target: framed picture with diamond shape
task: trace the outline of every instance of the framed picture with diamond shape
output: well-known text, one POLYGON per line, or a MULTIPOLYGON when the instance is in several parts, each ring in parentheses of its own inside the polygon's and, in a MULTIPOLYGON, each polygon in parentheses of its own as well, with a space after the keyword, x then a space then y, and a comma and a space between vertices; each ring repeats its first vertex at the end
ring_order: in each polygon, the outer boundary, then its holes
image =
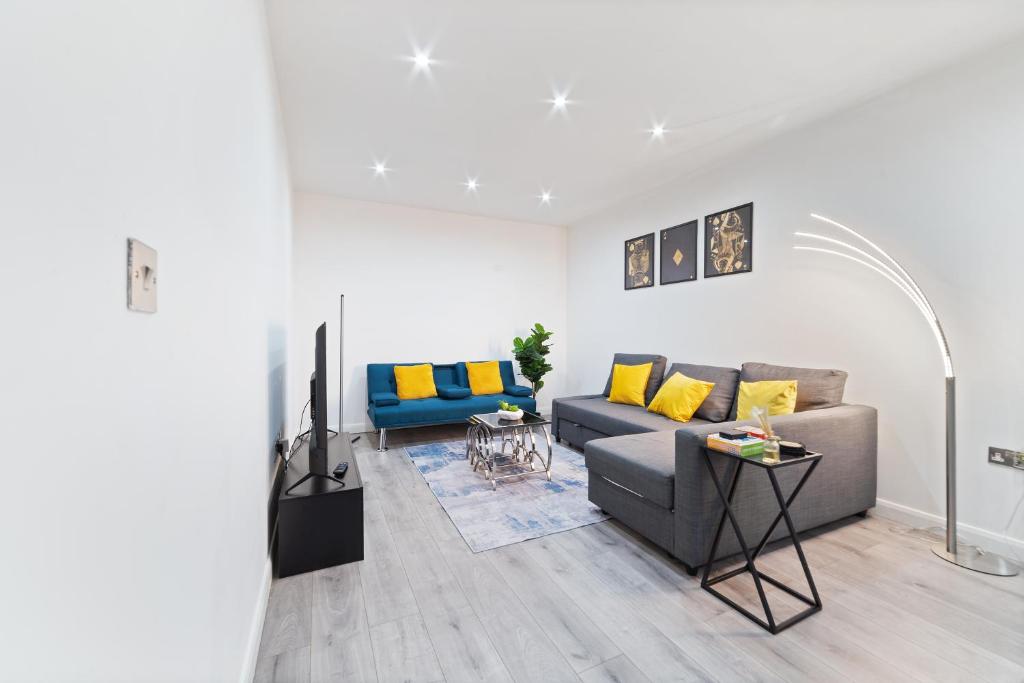
POLYGON ((696 219, 689 222, 669 228, 660 230, 661 247, 660 252, 660 285, 697 280, 697 255, 698 223, 696 219))

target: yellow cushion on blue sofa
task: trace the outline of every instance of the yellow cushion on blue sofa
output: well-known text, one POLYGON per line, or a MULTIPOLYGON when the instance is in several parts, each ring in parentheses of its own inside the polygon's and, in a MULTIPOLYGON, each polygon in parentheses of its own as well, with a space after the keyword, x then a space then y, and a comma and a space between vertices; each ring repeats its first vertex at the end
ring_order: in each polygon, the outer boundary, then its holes
POLYGON ((433 366, 429 363, 419 365, 395 365, 394 369, 398 398, 402 400, 409 400, 436 397, 437 393, 433 375, 433 366))
POLYGON ((650 412, 661 414, 675 421, 688 422, 714 388, 715 384, 688 377, 676 371, 661 386, 647 409, 650 412))
POLYGON ((503 393, 503 382, 501 378, 498 360, 481 362, 466 362, 466 368, 471 391, 473 395, 490 395, 503 393))

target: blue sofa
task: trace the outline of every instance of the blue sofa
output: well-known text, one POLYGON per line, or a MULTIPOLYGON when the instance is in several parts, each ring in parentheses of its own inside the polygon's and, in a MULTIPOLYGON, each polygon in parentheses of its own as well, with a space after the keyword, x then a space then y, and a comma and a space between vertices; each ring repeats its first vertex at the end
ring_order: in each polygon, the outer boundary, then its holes
POLYGON ((503 394, 473 396, 470 391, 465 361, 452 364, 432 364, 434 380, 438 393, 438 397, 410 400, 398 400, 394 370, 395 365, 415 365, 423 363, 372 363, 367 365, 367 413, 375 430, 379 431, 379 450, 386 450, 387 430, 432 425, 461 423, 474 414, 495 412, 498 408, 498 402, 504 400, 530 412, 536 412, 536 402, 530 388, 516 385, 512 361, 499 361, 499 369, 503 384, 503 394))

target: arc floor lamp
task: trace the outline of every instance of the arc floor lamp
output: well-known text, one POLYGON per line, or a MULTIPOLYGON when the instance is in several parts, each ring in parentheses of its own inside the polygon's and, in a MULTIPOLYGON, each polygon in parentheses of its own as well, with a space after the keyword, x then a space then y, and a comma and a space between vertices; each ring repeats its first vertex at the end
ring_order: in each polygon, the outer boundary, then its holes
POLYGON ((795 250, 823 253, 851 260, 874 271, 888 280, 897 287, 913 302, 924 317, 933 333, 943 360, 945 373, 946 467, 946 539, 944 544, 937 544, 932 547, 933 552, 943 559, 967 569, 999 576, 1015 576, 1018 572, 1017 567, 1002 557, 973 546, 958 546, 956 512, 956 380, 948 343, 940 322, 928 299, 916 282, 897 260, 858 232, 832 219, 813 213, 812 218, 842 230, 856 238, 875 254, 838 239, 813 233, 795 232, 796 237, 811 239, 828 246, 815 246, 795 245, 795 250))

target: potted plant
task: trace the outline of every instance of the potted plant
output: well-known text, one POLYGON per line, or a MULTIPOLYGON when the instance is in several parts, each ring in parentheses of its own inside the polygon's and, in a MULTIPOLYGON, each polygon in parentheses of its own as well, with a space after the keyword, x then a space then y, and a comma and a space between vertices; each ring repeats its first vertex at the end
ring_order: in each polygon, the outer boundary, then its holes
POLYGON ((525 339, 516 336, 513 342, 513 353, 520 367, 520 374, 531 382, 533 395, 535 399, 537 394, 544 385, 543 377, 553 369, 546 359, 550 346, 547 340, 554 334, 546 329, 539 323, 535 323, 530 335, 525 339))
POLYGON ((503 400, 499 402, 499 409, 497 412, 500 419, 509 420, 521 420, 525 412, 517 405, 510 404, 503 400))

